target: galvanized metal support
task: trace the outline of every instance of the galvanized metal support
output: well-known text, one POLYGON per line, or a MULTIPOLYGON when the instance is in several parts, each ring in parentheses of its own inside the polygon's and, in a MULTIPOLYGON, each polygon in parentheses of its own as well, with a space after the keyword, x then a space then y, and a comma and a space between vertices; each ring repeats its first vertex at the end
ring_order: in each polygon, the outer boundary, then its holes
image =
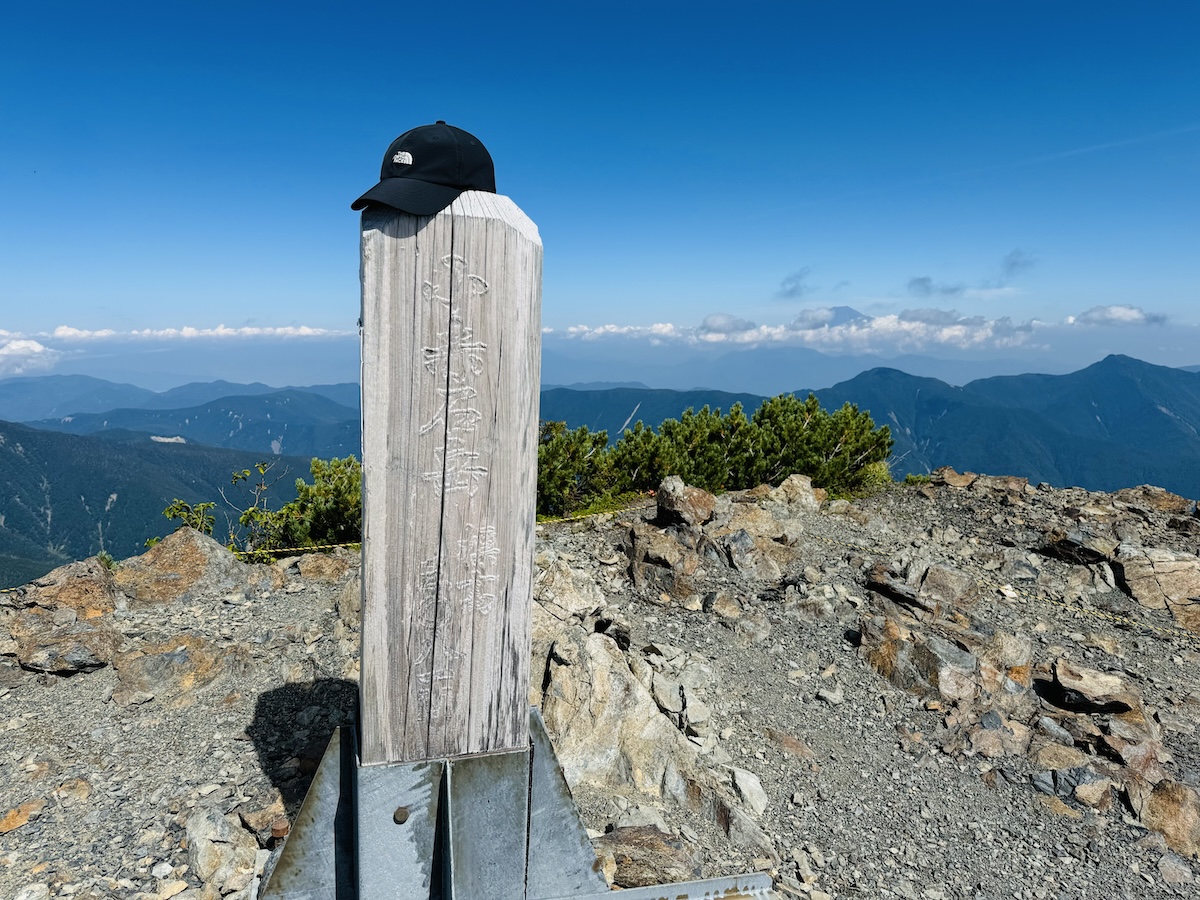
POLYGON ((770 876, 760 873, 610 892, 536 707, 531 712, 529 749, 385 766, 362 766, 356 753, 353 728, 338 729, 331 740, 291 832, 264 881, 262 900, 616 900, 765 900, 774 896, 770 876))

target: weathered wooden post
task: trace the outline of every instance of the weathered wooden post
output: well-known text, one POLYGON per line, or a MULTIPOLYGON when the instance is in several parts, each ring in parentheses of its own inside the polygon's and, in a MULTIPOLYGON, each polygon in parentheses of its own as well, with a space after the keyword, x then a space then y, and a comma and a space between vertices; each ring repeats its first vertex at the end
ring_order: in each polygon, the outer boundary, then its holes
POLYGON ((540 308, 541 245, 535 225, 507 197, 478 191, 463 193, 445 212, 428 219, 374 206, 363 213, 362 270, 364 527, 361 711, 362 761, 369 765, 522 749, 527 745, 531 578, 535 516, 540 308))
MULTIPOLYGON (((441 122, 402 134, 386 152, 379 184, 354 204, 362 214, 363 614, 358 734, 336 733, 262 896, 275 899, 546 900, 601 897, 608 891, 537 712, 528 707, 540 354, 541 245, 536 227, 510 199, 496 194, 491 159, 475 137, 441 122)), ((771 883, 763 875, 672 886, 670 897, 762 898, 771 883)), ((659 887, 622 892, 627 900, 666 897, 659 887)))

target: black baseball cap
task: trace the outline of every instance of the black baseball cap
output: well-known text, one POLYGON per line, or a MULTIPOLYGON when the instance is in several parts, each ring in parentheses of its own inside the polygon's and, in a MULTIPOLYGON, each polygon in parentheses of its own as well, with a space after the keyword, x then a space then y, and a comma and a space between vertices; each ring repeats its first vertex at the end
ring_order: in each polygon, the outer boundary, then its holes
POLYGON ((489 153, 479 140, 467 132, 439 120, 436 124, 416 127, 399 136, 388 148, 383 159, 379 183, 356 200, 351 208, 358 211, 371 204, 381 204, 415 215, 433 215, 446 208, 465 190, 496 192, 493 163, 489 153))

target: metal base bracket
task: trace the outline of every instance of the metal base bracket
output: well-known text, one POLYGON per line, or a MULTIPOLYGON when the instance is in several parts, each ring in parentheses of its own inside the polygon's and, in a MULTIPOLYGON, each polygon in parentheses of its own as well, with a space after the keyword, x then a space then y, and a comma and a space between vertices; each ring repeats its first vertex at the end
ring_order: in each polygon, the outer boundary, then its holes
POLYGON ((335 731, 290 833, 263 883, 262 900, 596 900, 765 900, 774 896, 770 876, 761 873, 610 892, 537 709, 531 709, 530 746, 525 750, 384 766, 361 766, 351 728, 335 731))

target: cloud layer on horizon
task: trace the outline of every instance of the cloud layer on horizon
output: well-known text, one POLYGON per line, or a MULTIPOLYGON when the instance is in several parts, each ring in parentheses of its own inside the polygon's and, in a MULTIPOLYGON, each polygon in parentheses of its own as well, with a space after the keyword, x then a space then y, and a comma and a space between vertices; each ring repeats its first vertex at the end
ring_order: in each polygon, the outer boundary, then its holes
POLYGON ((109 329, 82 329, 66 325, 59 325, 51 331, 27 334, 0 329, 0 378, 51 372, 64 360, 78 353, 105 347, 129 347, 130 352, 183 342, 194 344, 209 342, 218 344, 250 340, 285 341, 300 339, 339 339, 352 336, 355 332, 300 326, 281 326, 277 327, 247 326, 232 328, 222 324, 212 328, 183 327, 124 331, 109 329))
POLYGON ((696 327, 663 322, 645 326, 607 324, 595 326, 577 325, 562 329, 544 329, 544 334, 571 340, 597 341, 612 338, 643 339, 654 345, 673 343, 685 345, 726 345, 746 348, 758 345, 791 345, 832 353, 884 354, 971 350, 1050 349, 1054 336, 1085 329, 1125 330, 1165 324, 1166 317, 1128 305, 1098 306, 1056 322, 1033 320, 1015 322, 1009 317, 966 316, 953 309, 925 307, 872 317, 843 308, 820 307, 801 311, 792 321, 784 324, 761 324, 720 312, 708 316, 696 327))

